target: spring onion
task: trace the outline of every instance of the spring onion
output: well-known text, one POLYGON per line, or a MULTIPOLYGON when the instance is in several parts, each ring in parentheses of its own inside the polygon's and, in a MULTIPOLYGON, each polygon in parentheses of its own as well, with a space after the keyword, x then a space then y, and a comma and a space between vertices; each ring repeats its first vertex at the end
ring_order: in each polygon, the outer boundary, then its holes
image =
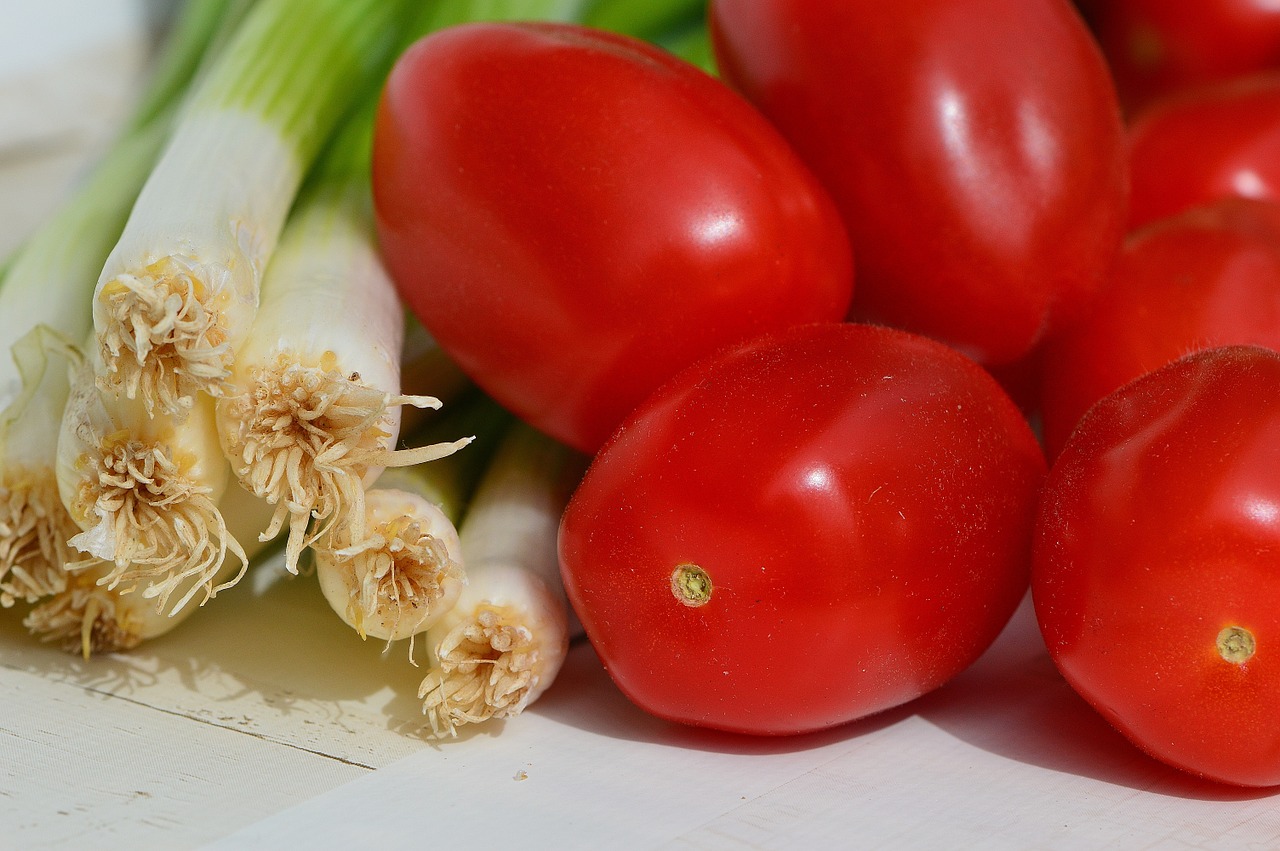
POLYGON ((150 414, 141 400, 115 397, 99 392, 95 382, 95 349, 91 348, 73 377, 58 442, 56 473, 61 500, 81 531, 68 542, 91 558, 67 565, 71 571, 101 559, 112 565, 98 581, 111 589, 122 583, 146 582, 143 597, 157 597, 157 610, 164 610, 174 590, 194 582, 213 594, 237 581, 248 562, 242 546, 230 533, 217 506, 232 476, 218 441, 212 398, 201 396, 183 417, 150 414), (240 570, 233 580, 216 583, 229 552, 239 560, 240 570))
POLYGON ((465 581, 465 566, 455 528, 494 441, 511 417, 496 404, 477 393, 419 434, 416 445, 430 445, 446 435, 461 433, 475 436, 475 447, 432 463, 386 470, 367 492, 364 507, 369 534, 355 545, 316 545, 314 549, 317 578, 325 598, 336 613, 363 638, 372 636, 389 642, 412 637, 426 630, 456 603, 465 581))
POLYGON ((79 531, 59 500, 54 471, 59 425, 69 390, 65 358, 91 331, 90 289, 163 145, 177 98, 199 67, 240 20, 247 0, 190 0, 184 6, 125 131, 92 170, 87 181, 8 261, 0 285, 0 349, 12 355, 0 358, 0 605, 9 606, 19 599, 29 602, 62 589, 66 578, 63 566, 75 557, 66 540, 79 531))
POLYGON ((560 516, 585 461, 576 453, 519 422, 503 438, 474 495, 460 527, 460 543, 466 563, 467 583, 454 607, 426 632, 426 640, 434 661, 418 692, 434 735, 456 735, 458 726, 517 715, 538 698, 553 681, 566 656, 569 634, 569 611, 559 577, 556 538, 560 516))
POLYGON ((100 365, 98 380, 104 391, 143 401, 148 413, 178 414, 194 405, 199 391, 220 392, 257 308, 260 280, 305 173, 352 100, 367 89, 393 43, 394 26, 401 21, 403 0, 258 0, 220 57, 195 86, 163 155, 143 188, 119 240, 100 274, 92 303, 100 365))
MULTIPOLYGON (((192 576, 173 590, 180 598, 171 615, 162 612, 133 586, 113 586, 107 582, 112 566, 110 562, 91 560, 72 573, 65 587, 44 600, 27 614, 23 622, 30 632, 46 642, 57 643, 70 652, 80 652, 87 660, 92 654, 130 650, 175 628, 198 610, 198 606, 187 606, 187 602, 202 592, 201 606, 212 597, 207 588, 192 576)), ((269 523, 272 513, 271 506, 233 485, 224 496, 219 506, 219 513, 227 518, 230 535, 251 542, 246 554, 251 558, 266 549, 267 543, 259 541, 260 533, 269 523)), ((237 565, 226 560, 214 576, 214 581, 230 579, 237 565)))
POLYGON ((400 368, 405 319, 394 285, 380 261, 374 230, 369 172, 373 112, 370 107, 349 122, 325 154, 299 200, 263 279, 261 303, 250 334, 239 350, 226 391, 216 405, 222 444, 242 485, 277 507, 271 535, 288 522, 285 567, 295 574, 303 547, 338 534, 345 545, 360 545, 365 534, 364 489, 387 467, 423 463, 449 455, 467 443, 462 439, 397 451, 401 406, 439 408, 437 397, 402 394, 400 368), (308 538, 308 526, 313 519, 318 527, 308 538))
POLYGON ((163 138, 157 127, 134 135, 116 145, 80 193, 27 242, 0 286, 0 345, 12 356, 0 359, 0 601, 11 606, 17 598, 31 601, 58 590, 64 581, 63 566, 71 557, 66 540, 78 531, 59 499, 54 471, 59 426, 69 390, 66 359, 90 328, 87 287, 123 223, 128 207, 149 171, 163 138))

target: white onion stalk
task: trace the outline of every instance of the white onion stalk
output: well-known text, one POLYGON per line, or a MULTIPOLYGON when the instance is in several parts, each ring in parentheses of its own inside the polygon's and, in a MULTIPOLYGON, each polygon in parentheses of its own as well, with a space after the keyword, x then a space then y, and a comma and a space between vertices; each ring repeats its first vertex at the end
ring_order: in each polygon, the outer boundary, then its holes
POLYGON ((351 122, 326 154, 291 216, 264 278, 261 303, 250 335, 240 348, 227 390, 216 405, 221 442, 241 485, 277 507, 270 535, 288 523, 285 567, 294 574, 303 548, 337 535, 343 546, 361 545, 366 537, 364 491, 388 466, 406 466, 443 458, 466 445, 467 439, 397 450, 401 405, 437 409, 441 403, 436 397, 402 394, 400 366, 405 324, 404 311, 376 247, 368 169, 372 111, 351 122))
MULTIPOLYGON (((94 560, 72 574, 65 588, 43 601, 29 612, 23 622, 31 633, 46 642, 57 643, 69 652, 80 652, 87 660, 92 654, 126 651, 169 632, 182 623, 211 598, 208 587, 191 576, 173 591, 181 598, 172 615, 163 613, 134 586, 113 586, 103 582, 112 568, 111 562, 94 560), (202 595, 198 606, 185 605, 197 595, 202 595)), ((270 506, 237 486, 231 486, 219 504, 220 513, 226 517, 230 534, 250 542, 246 554, 252 559, 269 545, 258 541, 260 533, 270 521, 272 510, 270 506)), ((214 582, 231 578, 239 566, 228 559, 214 576, 214 582)))
POLYGON ((194 583, 214 593, 237 582, 247 564, 247 555, 228 529, 217 505, 232 477, 218 442, 212 399, 201 395, 183 418, 150 415, 141 401, 109 396, 96 389, 92 350, 73 378, 59 438, 56 470, 60 495, 74 522, 84 531, 70 539, 69 544, 92 558, 67 565, 72 570, 90 566, 95 558, 112 564, 96 581, 112 590, 121 584, 143 584, 143 597, 156 599, 157 610, 164 612, 174 591, 194 583), (239 561, 240 569, 231 580, 218 581, 229 553, 239 561))
POLYGON ((203 59, 241 18, 244 0, 190 0, 184 6, 126 131, 94 166, 87 181, 34 233, 6 267, 0 285, 0 351, 12 356, 0 356, 0 605, 9 607, 19 599, 29 603, 62 589, 66 582, 65 564, 76 557, 66 541, 79 531, 60 501, 54 470, 60 421, 69 391, 67 356, 78 357, 73 350, 91 333, 91 286, 121 231, 129 211, 158 156, 172 118, 173 105, 203 59))
POLYGON ((316 571, 321 591, 334 612, 363 638, 370 636, 390 642, 415 636, 424 631, 456 603, 466 579, 458 533, 452 520, 438 502, 433 501, 421 478, 412 475, 417 468, 388 470, 367 493, 364 505, 369 533, 360 544, 342 548, 314 547, 316 571))
POLYGON ((550 686, 566 656, 569 637, 569 612, 560 579, 556 543, 559 520, 571 490, 585 464, 581 456, 523 424, 516 424, 504 437, 471 502, 459 530, 468 579, 456 605, 427 631, 427 643, 434 661, 418 692, 434 735, 456 735, 458 726, 517 715, 550 686))
POLYGON ((120 238, 102 270, 93 298, 93 318, 100 358, 98 380, 104 391, 142 401, 148 413, 179 414, 192 406, 199 391, 220 392, 257 308, 260 280, 307 168, 351 101, 366 90, 383 63, 403 12, 401 0, 259 0, 216 62, 196 85, 162 157, 145 185, 120 238))
MULTIPOLYGON (((497 437, 512 417, 489 398, 475 391, 412 439, 411 445, 429 445, 451 434, 470 434, 474 439, 474 447, 431 463, 386 470, 367 491, 364 504, 368 534, 362 542, 344 545, 340 542, 318 543, 313 547, 317 577, 324 596, 338 616, 364 638, 371 636, 390 642, 415 636, 426 630, 454 605, 466 580, 456 526, 497 437)), ((408 650, 413 659, 413 641, 408 650)))

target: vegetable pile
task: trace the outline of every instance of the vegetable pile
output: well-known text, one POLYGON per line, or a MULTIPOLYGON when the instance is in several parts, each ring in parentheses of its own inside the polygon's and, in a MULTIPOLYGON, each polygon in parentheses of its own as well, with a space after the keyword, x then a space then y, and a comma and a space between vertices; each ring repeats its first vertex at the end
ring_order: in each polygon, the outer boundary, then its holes
POLYGON ((1280 18, 1263 4, 1034 0, 919 0, 904 7, 865 0, 187 0, 133 118, 76 192, 6 263, 0 287, 0 495, 0 598, 38 636, 84 654, 125 651, 172 629, 257 569, 314 574, 318 592, 360 639, 407 643, 430 736, 518 714, 552 686, 574 635, 585 635, 618 687, 643 710, 678 723, 756 735, 794 735, 862 719, 942 687, 985 652, 1029 593, 1051 658, 1069 684, 1140 749, 1176 768, 1229 785, 1280 785, 1280 680, 1270 669, 1271 638, 1280 631, 1280 213, 1272 152, 1280 125, 1280 18))

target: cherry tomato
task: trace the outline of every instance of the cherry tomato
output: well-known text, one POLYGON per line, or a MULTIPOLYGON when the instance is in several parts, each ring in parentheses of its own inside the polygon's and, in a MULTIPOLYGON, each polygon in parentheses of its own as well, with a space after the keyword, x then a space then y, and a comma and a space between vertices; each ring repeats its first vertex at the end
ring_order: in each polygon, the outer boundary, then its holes
POLYGON ((852 260, 841 222, 830 198, 776 130, 737 94, 712 77, 654 46, 626 37, 565 24, 494 24, 460 25, 426 37, 403 54, 388 79, 376 126, 372 176, 382 253, 403 297, 448 354, 492 397, 533 425, 584 451, 591 452, 656 385, 695 358, 732 343, 793 324, 843 318, 852 289, 852 260))
POLYGON ((1094 402, 1140 375, 1195 350, 1230 343, 1251 343, 1280 349, 1280 208, 1271 203, 1241 199, 1229 199, 1156 222, 1136 232, 1128 241, 1108 289, 1094 302, 1089 316, 1046 345, 1041 375, 1041 412, 1044 438, 1050 458, 1055 456, 1082 415, 1094 402))
POLYGON ((1130 222, 1132 228, 1222 197, 1246 197, 1280 200, 1280 72, 1213 85, 1161 99, 1135 116, 1130 132, 1130 164, 1132 187, 1130 222))
POLYGON ((1088 7, 1089 19, 1112 70, 1121 99, 1129 109, 1136 109, 1163 95, 1280 66, 1280 6, 1272 0, 1098 0, 1088 7))
POLYGON ((1151 372, 1105 398, 1087 414, 1051 469, 1039 522, 1032 579, 1033 604, 1051 656, 1067 681, 1119 730, 1149 755, 1205 778, 1248 786, 1280 785, 1280 659, 1270 658, 1280 631, 1280 354, 1263 348, 1229 347, 1201 351, 1151 372))
POLYGON ((900 704, 937 687, 974 661, 998 634, 1025 592, 1035 506, 1045 464, 1033 434, 1016 407, 983 369, 954 350, 923 337, 883 327, 828 322, 758 339, 702 361, 677 375, 640 406, 597 455, 563 516, 560 538, 561 566, 570 600, 614 682, 641 708, 672 721, 752 734, 792 734, 832 726, 900 704))
POLYGON ((908 3, 879 0, 712 0, 709 9, 716 58, 722 73, 780 127, 827 186, 843 213, 859 263, 853 315, 914 330, 947 341, 986 365, 1008 363, 1026 356, 1043 334, 1091 297, 1119 246, 1126 217, 1127 170, 1124 132, 1112 82, 1093 38, 1068 0, 914 0, 908 3))

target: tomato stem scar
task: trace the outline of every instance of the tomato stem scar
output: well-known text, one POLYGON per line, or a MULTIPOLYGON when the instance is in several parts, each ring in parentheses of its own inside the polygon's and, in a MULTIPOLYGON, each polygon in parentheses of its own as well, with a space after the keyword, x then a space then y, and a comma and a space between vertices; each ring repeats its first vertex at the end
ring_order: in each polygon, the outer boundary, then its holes
POLYGON ((1216 645, 1219 653, 1225 661, 1235 664, 1243 664, 1251 658, 1256 651, 1256 642, 1251 632, 1241 627, 1235 626, 1229 626, 1222 629, 1217 636, 1216 645))
POLYGON ((674 595, 682 604, 691 607, 698 607, 706 604, 710 600, 713 588, 712 582, 709 575, 698 565, 690 563, 685 563, 677 566, 671 576, 671 588, 674 595))

